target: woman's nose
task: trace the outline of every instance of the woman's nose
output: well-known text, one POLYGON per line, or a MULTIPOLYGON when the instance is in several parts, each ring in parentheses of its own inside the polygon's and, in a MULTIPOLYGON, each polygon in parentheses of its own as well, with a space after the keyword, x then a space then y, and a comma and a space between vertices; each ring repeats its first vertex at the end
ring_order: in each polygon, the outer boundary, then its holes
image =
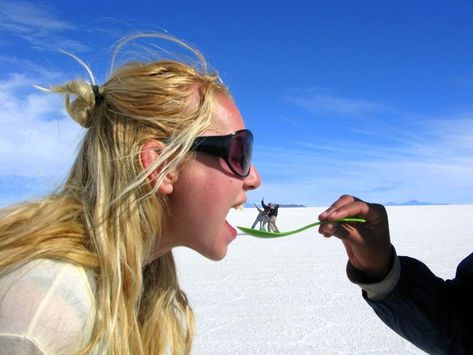
POLYGON ((245 178, 244 182, 245 190, 253 190, 258 188, 261 184, 261 178, 259 173, 254 165, 252 165, 250 172, 250 174, 245 178))

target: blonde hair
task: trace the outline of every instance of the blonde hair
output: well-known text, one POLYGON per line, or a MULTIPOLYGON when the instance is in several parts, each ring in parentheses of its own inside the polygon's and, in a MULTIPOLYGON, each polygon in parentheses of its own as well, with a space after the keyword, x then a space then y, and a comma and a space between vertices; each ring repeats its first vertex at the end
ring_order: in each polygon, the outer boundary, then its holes
POLYGON ((146 265, 146 260, 155 244, 159 243, 166 210, 166 197, 156 192, 167 173, 177 170, 188 157, 193 139, 210 126, 217 93, 229 94, 216 75, 208 72, 205 61, 199 52, 174 38, 158 34, 128 37, 118 45, 117 50, 135 37, 158 37, 176 42, 195 53, 201 67, 171 60, 129 63, 114 71, 103 85, 95 88, 85 80, 75 80, 49 89, 53 92, 65 94, 67 109, 71 117, 87 130, 74 165, 62 189, 39 201, 23 203, 0 211, 0 269, 2 274, 33 259, 42 258, 60 259, 95 271, 97 285, 95 330, 93 337, 81 353, 86 353, 98 348, 100 353, 129 354, 163 353, 170 350, 176 354, 190 353, 193 333, 193 314, 185 295, 179 286, 172 251, 168 252, 146 265), (143 144, 150 139, 162 141, 166 146, 156 161, 146 171, 142 168, 139 157, 143 144), (152 186, 148 176, 159 167, 156 185, 152 186))

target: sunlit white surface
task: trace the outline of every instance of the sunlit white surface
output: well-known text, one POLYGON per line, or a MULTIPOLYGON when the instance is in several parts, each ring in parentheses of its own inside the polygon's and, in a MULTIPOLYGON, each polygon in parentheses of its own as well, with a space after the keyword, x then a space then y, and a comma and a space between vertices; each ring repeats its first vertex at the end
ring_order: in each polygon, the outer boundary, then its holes
MULTIPOLYGON (((346 256, 342 243, 334 238, 327 239, 318 234, 315 228, 295 235, 277 239, 260 239, 241 234, 230 246, 226 258, 219 262, 210 261, 189 249, 181 248, 175 250, 181 284, 188 296, 196 314, 196 332, 193 354, 421 354, 424 353, 394 333, 381 322, 362 298, 359 288, 348 281, 345 274, 346 256)), ((388 207, 392 241, 399 255, 408 255, 424 261, 439 277, 450 278, 454 276, 456 264, 473 250, 473 237, 470 229, 473 212, 473 205, 445 205, 441 206, 416 206, 388 207)), ((294 229, 314 221, 323 208, 280 208, 278 224, 281 231, 294 229)), ((232 225, 250 226, 256 216, 256 209, 246 209, 242 211, 232 211, 228 219, 232 225)))

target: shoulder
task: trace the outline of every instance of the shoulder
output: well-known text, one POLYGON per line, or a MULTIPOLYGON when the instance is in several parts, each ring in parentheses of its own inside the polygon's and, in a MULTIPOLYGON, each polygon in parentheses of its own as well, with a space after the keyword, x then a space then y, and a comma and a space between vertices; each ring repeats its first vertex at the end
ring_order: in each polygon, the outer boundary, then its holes
MULTIPOLYGON (((453 287, 457 287, 461 288, 466 292, 467 292, 470 299, 473 294, 473 253, 472 253, 460 262, 457 268, 455 277, 450 283, 453 287)), ((471 303, 470 300, 467 302, 471 303)))
POLYGON ((458 272, 464 272, 470 274, 468 275, 473 275, 473 253, 472 253, 466 257, 466 258, 462 260, 458 266, 458 272))
POLYGON ((95 299, 94 294, 95 284, 91 275, 82 268, 65 262, 42 259, 38 259, 21 266, 0 278, 0 341, 10 341, 16 337, 24 338, 36 344, 46 353, 53 352, 76 352, 87 343, 90 338, 95 316, 95 299))

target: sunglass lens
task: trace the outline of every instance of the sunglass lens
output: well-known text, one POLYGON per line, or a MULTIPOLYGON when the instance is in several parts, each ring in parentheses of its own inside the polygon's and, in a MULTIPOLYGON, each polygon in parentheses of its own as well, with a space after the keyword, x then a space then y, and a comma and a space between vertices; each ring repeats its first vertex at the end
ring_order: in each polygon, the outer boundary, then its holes
POLYGON ((252 148, 253 138, 251 134, 247 131, 243 131, 232 137, 232 141, 230 145, 229 157, 230 163, 233 169, 240 175, 244 177, 248 175, 251 168, 252 148))

